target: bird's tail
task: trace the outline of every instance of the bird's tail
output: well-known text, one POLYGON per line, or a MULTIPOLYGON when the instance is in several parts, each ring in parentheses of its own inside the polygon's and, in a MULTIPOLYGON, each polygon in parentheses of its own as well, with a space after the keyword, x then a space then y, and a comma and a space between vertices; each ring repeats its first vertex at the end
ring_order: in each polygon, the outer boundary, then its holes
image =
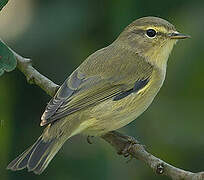
POLYGON ((45 169, 48 165, 49 163, 62 146, 64 144, 65 140, 61 139, 58 139, 61 137, 51 139, 51 140, 46 141, 40 136, 36 142, 30 147, 26 150, 19 156, 10 163, 7 167, 7 169, 9 169, 15 171, 23 169, 27 167, 28 169, 28 171, 32 171, 36 174, 41 174, 45 169))

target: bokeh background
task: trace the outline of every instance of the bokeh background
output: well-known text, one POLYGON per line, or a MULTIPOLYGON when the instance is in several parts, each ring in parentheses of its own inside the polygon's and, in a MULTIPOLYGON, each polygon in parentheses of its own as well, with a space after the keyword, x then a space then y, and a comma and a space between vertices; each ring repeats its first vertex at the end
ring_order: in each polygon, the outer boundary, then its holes
MULTIPOLYGON (((179 31, 192 35, 192 39, 178 42, 169 59, 166 81, 160 92, 148 110, 135 121, 119 131, 136 137, 147 146, 147 150, 162 159, 178 167, 196 172, 204 170, 204 71, 204 34, 204 0, 198 0, 162 0, 154 1, 132 0, 109 0, 105 1, 83 0, 22 0, 18 1, 10 0, 6 7, 0 12, 0 37, 11 47, 23 56, 32 58, 34 66, 41 72, 55 82, 61 84, 70 73, 89 55, 95 51, 110 44, 128 24, 139 17, 151 15, 165 18, 175 25, 179 31)), ((122 179, 135 180, 166 180, 170 178, 157 176, 141 162, 136 160, 126 163, 127 159, 117 155, 112 147, 99 138, 94 138, 94 144, 90 145, 86 142, 86 138, 81 136, 74 137, 66 143, 42 175, 38 176, 26 171, 12 172, 5 169, 7 164, 34 142, 44 129, 39 126, 41 115, 50 97, 38 87, 27 83, 23 74, 17 70, 4 74, 0 79, 0 180, 35 180, 54 180, 58 179, 81 180, 91 179, 104 180, 122 179)))

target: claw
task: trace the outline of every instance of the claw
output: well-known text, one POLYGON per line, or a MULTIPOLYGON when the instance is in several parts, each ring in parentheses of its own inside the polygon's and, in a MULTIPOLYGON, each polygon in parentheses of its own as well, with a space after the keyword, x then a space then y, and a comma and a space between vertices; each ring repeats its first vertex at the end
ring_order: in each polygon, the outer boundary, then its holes
POLYGON ((130 163, 133 159, 133 158, 132 154, 130 157, 126 162, 126 163, 130 163))
MULTIPOLYGON (((117 153, 120 155, 124 155, 122 156, 126 157, 130 156, 130 149, 131 149, 133 145, 138 144, 140 144, 139 141, 138 141, 133 137, 125 135, 123 135, 115 131, 111 132, 114 134, 115 134, 120 137, 126 140, 127 142, 125 146, 122 150, 117 153)), ((131 155, 130 161, 129 159, 127 162, 131 161, 132 157, 131 155)))
POLYGON ((117 153, 120 155, 124 155, 122 156, 127 157, 131 154, 129 152, 132 147, 134 144, 139 144, 134 141, 128 141, 125 146, 124 149, 123 149, 117 153))
POLYGON ((88 134, 87 138, 87 142, 90 144, 93 144, 93 141, 92 143, 91 138, 95 137, 93 136, 89 136, 88 134))

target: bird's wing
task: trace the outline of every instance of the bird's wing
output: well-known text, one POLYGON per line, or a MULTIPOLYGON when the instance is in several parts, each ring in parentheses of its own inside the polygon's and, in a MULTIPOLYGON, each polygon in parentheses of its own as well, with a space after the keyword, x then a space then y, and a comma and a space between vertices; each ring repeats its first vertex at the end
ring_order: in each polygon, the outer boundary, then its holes
MULTIPOLYGON (((63 84, 59 89, 55 96, 51 100, 48 104, 44 113, 41 119, 42 120, 41 125, 42 126, 55 121, 71 114, 75 112, 91 106, 93 106, 106 100, 111 99, 115 101, 121 100, 130 94, 138 91, 144 87, 148 82, 150 78, 152 71, 152 67, 147 64, 145 65, 149 67, 144 67, 142 71, 147 71, 141 73, 135 70, 136 73, 126 72, 124 77, 122 71, 119 76, 113 69, 112 67, 111 72, 112 70, 111 76, 108 75, 108 66, 100 72, 98 71, 94 72, 94 68, 91 73, 87 68, 79 68, 73 72, 67 80, 63 84)), ((132 71, 132 67, 128 70, 132 71)))

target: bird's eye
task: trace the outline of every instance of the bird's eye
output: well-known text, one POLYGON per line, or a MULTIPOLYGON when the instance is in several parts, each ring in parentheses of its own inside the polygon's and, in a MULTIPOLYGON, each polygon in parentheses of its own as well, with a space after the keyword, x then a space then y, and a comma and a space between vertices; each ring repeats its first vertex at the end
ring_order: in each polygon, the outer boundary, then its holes
POLYGON ((149 29, 146 31, 146 35, 151 38, 155 37, 156 35, 156 31, 153 29, 149 29))

